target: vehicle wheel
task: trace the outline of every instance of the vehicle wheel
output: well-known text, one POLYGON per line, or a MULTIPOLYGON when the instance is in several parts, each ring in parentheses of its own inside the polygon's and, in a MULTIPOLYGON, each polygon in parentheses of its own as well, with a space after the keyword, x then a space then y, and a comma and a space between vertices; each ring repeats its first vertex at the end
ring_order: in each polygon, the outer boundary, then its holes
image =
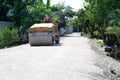
POLYGON ((59 40, 56 40, 55 43, 58 44, 59 42, 59 40))
POLYGON ((52 37, 52 43, 51 43, 53 46, 54 42, 54 37, 52 37))
POLYGON ((56 45, 58 42, 59 44, 59 36, 57 40, 55 40, 56 45))
POLYGON ((33 46, 33 44, 30 44, 30 46, 33 46))

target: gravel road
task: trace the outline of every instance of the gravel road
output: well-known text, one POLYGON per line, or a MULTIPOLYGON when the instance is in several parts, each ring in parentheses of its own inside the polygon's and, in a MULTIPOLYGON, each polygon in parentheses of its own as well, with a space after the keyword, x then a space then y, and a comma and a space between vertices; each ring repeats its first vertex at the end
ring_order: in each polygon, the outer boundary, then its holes
POLYGON ((72 34, 65 36, 67 37, 62 37, 60 43, 52 46, 32 46, 32 47, 28 44, 22 45, 15 47, 3 49, 0 50, 0 80, 111 80, 106 78, 105 77, 103 73, 103 69, 97 66, 96 64, 101 57, 102 56, 92 50, 89 43, 89 39, 82 37, 81 37, 79 33, 74 33, 72 34))

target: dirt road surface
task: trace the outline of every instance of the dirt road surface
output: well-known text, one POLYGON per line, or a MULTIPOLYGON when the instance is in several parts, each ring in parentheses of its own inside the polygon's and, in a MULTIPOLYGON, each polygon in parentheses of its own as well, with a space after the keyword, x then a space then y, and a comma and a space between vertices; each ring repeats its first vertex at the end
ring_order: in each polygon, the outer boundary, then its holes
POLYGON ((101 56, 99 55, 91 49, 89 42, 89 39, 82 37, 81 37, 79 33, 74 33, 72 34, 65 36, 67 37, 62 37, 60 43, 52 46, 34 46, 32 47, 28 44, 22 45, 15 47, 3 49, 0 50, 0 80, 108 80, 104 78, 103 71, 102 69, 95 65, 97 61, 101 56))

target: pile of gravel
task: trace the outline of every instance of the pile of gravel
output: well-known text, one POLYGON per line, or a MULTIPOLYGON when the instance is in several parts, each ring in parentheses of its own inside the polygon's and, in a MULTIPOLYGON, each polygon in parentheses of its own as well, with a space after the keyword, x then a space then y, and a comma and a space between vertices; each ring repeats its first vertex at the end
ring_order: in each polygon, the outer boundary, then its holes
POLYGON ((105 75, 105 79, 114 80, 120 80, 120 61, 118 61, 112 58, 113 57, 105 56, 109 53, 105 52, 104 51, 104 47, 101 47, 92 41, 90 41, 91 45, 91 48, 96 51, 100 56, 101 54, 101 56, 98 60, 96 64, 98 66, 103 69, 103 74, 105 75))
POLYGON ((120 80, 120 62, 115 60, 112 58, 101 54, 100 60, 99 58, 98 61, 96 64, 98 66, 103 69, 103 73, 107 79, 108 78, 110 80, 120 80))

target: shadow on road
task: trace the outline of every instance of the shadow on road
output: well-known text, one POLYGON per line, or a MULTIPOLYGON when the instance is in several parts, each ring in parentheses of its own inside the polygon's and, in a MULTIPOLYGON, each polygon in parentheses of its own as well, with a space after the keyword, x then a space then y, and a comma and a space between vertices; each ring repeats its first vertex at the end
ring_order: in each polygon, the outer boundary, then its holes
POLYGON ((75 36, 71 35, 73 36, 69 35, 67 35, 63 37, 80 37, 82 35, 78 36, 75 36))
POLYGON ((62 43, 55 44, 55 43, 51 45, 46 44, 48 45, 44 44, 45 45, 33 45, 30 47, 46 47, 50 46, 48 47, 58 46, 62 46, 62 43))
POLYGON ((57 43, 59 44, 54 44, 51 46, 62 46, 62 43, 57 43))

